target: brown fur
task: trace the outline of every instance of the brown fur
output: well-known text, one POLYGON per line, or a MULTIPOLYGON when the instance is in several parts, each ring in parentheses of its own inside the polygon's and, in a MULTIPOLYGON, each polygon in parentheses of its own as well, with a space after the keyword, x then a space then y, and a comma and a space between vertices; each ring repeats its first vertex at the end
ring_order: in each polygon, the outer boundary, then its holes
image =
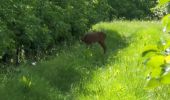
POLYGON ((88 45, 92 45, 90 44, 98 42, 103 49, 105 54, 106 50, 106 47, 105 42, 106 34, 102 32, 91 32, 89 33, 88 33, 80 39, 82 40, 82 41, 88 45))

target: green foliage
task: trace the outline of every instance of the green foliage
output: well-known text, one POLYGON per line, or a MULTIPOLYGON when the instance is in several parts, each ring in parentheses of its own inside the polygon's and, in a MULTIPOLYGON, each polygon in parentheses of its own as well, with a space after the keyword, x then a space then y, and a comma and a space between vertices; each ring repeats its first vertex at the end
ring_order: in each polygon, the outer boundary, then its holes
POLYGON ((158 6, 161 6, 167 4, 169 1, 170 3, 170 0, 159 0, 159 2, 158 6))
MULTIPOLYGON (((117 100, 136 100, 140 99, 142 100, 153 99, 168 100, 169 98, 168 92, 169 92, 168 86, 164 88, 160 86, 159 90, 154 89, 152 90, 146 90, 144 86, 145 86, 146 82, 145 77, 143 77, 145 74, 146 67, 143 66, 141 54, 142 53, 144 48, 148 49, 153 47, 149 45, 153 45, 155 50, 157 50, 157 44, 155 48, 155 43, 159 42, 158 40, 162 34, 161 30, 161 26, 159 22, 138 22, 132 21, 134 22, 122 21, 114 21, 111 23, 102 23, 98 24, 93 27, 95 29, 103 29, 108 32, 109 37, 107 38, 114 37, 118 37, 113 33, 119 33, 122 37, 126 37, 122 40, 127 42, 127 45, 123 45, 123 49, 113 50, 117 47, 112 47, 112 46, 116 40, 118 45, 119 44, 123 44, 118 42, 118 40, 108 39, 109 55, 105 64, 104 67, 98 69, 94 71, 92 79, 84 83, 83 84, 84 87, 79 90, 80 91, 79 95, 76 99, 87 100, 93 100, 95 99, 108 100, 112 99, 117 100), (127 28, 122 28, 122 27, 126 27, 127 28)), ((153 87, 160 85, 160 80, 158 79, 151 79, 154 81, 148 81, 148 86, 153 87)), ((148 53, 147 56, 149 56, 148 53)))
POLYGON ((72 41, 73 39, 77 39, 85 33, 94 24, 101 21, 107 21, 111 20, 115 18, 120 18, 124 17, 128 19, 138 18, 140 19, 145 18, 151 16, 151 11, 149 10, 154 4, 155 0, 148 1, 142 0, 138 0, 134 1, 130 0, 76 0, 30 0, 29 2, 25 0, 19 1, 21 0, 10 0, 8 1, 4 0, 0 0, 0 39, 1 37, 0 43, 1 47, 0 48, 0 61, 4 59, 4 55, 6 54, 10 56, 5 63, 10 63, 11 59, 18 63, 24 62, 28 60, 39 60, 45 58, 42 56, 49 54, 54 48, 59 47, 63 41, 72 41))
POLYGON ((170 15, 168 15, 170 12, 170 2, 169 4, 170 0, 156 0, 158 1, 158 5, 157 3, 156 7, 152 8, 152 10, 155 14, 157 17, 162 18, 163 23, 164 27, 168 27, 167 24, 168 23, 169 23, 168 20, 168 16, 170 15), (167 22, 165 22, 166 20, 167 22))
MULTIPOLYGON (((98 25, 93 26, 93 29, 98 30, 104 30, 107 35, 106 41, 107 47, 107 52, 104 56, 101 48, 97 43, 88 48, 85 44, 75 41, 71 46, 63 45, 57 53, 51 60, 39 62, 35 66, 27 64, 26 65, 22 65, 15 69, 4 74, 0 74, 0 100, 25 100, 23 99, 32 100, 92 100, 96 99, 103 100, 139 100, 137 99, 146 100, 150 99, 153 100, 168 100, 170 96, 169 95, 170 90, 168 85, 162 85, 158 89, 146 90, 144 86, 145 86, 146 82, 145 73, 146 67, 144 67, 142 62, 145 58, 140 57, 145 47, 147 50, 153 47, 156 51, 158 41, 162 34, 160 22, 156 22, 154 21, 150 22, 146 21, 141 22, 137 21, 115 21, 111 23, 107 22, 96 24, 98 25)), ((165 79, 169 77, 165 77, 160 80, 156 78, 152 81, 148 81, 151 87, 152 88, 160 84, 159 82, 166 84, 169 80, 165 79)), ((150 51, 145 57, 149 57, 150 51)), ((165 59, 168 62, 169 57, 165 59)), ((166 76, 170 75, 165 73, 166 76)))
POLYGON ((147 84, 146 89, 151 88, 149 89, 157 87, 161 85, 160 80, 155 78, 153 78, 149 80, 147 84))
POLYGON ((170 14, 168 14, 162 18, 162 23, 164 27, 164 32, 169 31, 170 29, 170 14))
MULTIPOLYGON (((0 88, 0 95, 1 95, 0 99, 5 100, 3 99, 8 100, 12 100, 10 99, 17 100, 25 100, 23 99, 32 100, 52 100, 49 98, 51 98, 49 93, 53 94, 52 93, 52 90, 50 90, 50 87, 42 78, 34 76, 35 77, 30 76, 29 77, 31 77, 31 84, 29 79, 28 81, 28 75, 27 77, 22 77, 23 72, 22 74, 14 76, 8 76, 8 79, 9 79, 5 84, 5 86, 0 88)), ((3 76, 6 77, 7 77, 7 76, 3 76)))
MULTIPOLYGON (((170 84, 169 77, 169 63, 170 59, 169 52, 170 42, 168 38, 169 38, 166 34, 167 38, 163 37, 164 38, 159 41, 161 42, 158 42, 156 50, 155 48, 153 48, 151 49, 143 52, 143 54, 149 53, 151 53, 147 51, 151 51, 154 50, 155 54, 156 55, 148 56, 150 57, 146 59, 148 59, 145 64, 146 64, 147 70, 147 71, 149 74, 149 78, 146 88, 151 88, 151 89, 162 85, 163 84, 170 84), (166 40, 163 40, 164 39, 166 40)), ((164 27, 163 32, 169 31, 170 29, 170 15, 168 14, 162 18, 162 22, 163 26, 164 27)), ((164 5, 169 3, 169 0, 160 0, 158 6, 164 6, 164 5)))
POLYGON ((30 87, 32 83, 31 80, 24 76, 23 75, 21 79, 20 80, 20 81, 24 86, 25 88, 29 88, 30 87))
POLYGON ((115 17, 121 18, 134 19, 149 19, 153 17, 153 11, 152 13, 150 9, 156 5, 156 0, 108 0, 109 3, 112 8, 110 15, 111 19, 113 19, 115 17))
POLYGON ((170 84, 170 73, 166 73, 161 79, 161 83, 166 84, 170 84))
POLYGON ((72 0, 68 1, 52 0, 38 0, 24 1, 26 0, 21 1, 17 0, 17 1, 12 0, 8 1, 2 0, 0 6, 0 21, 1 31, 0 38, 2 38, 0 41, 0 56, 1 56, 0 60, 5 59, 2 57, 6 54, 10 55, 9 62, 11 58, 17 61, 22 62, 29 59, 38 60, 53 49, 59 45, 64 41, 70 41, 73 39, 78 39, 83 34, 90 28, 92 24, 102 21, 106 20, 108 17, 109 6, 105 0, 101 1, 97 3, 92 3, 88 0, 77 0, 79 1, 72 0), (21 59, 24 55, 25 59, 21 59))
POLYGON ((0 27, 1 25, 0 30, 0 39, 1 37, 0 42, 0 46, 1 44, 0 49, 0 55, 4 55, 2 54, 8 50, 13 50, 15 42, 11 37, 13 36, 9 31, 5 25, 5 23, 0 20, 0 27))
MULTIPOLYGON (((151 89, 159 86, 163 84, 170 84, 169 77, 168 79, 169 75, 169 64, 170 60, 169 51, 168 52, 169 48, 169 40, 164 41, 161 45, 160 43, 162 42, 158 42, 157 47, 157 48, 154 53, 153 55, 150 55, 149 54, 150 53, 152 52, 146 52, 148 53, 147 55, 149 55, 150 56, 146 56, 148 57, 144 56, 148 59, 146 63, 145 62, 147 70, 146 72, 149 73, 149 79, 146 87, 151 89)), ((151 48, 153 49, 149 49, 152 50, 156 48, 151 48)), ((145 52, 147 51, 143 51, 145 52)))

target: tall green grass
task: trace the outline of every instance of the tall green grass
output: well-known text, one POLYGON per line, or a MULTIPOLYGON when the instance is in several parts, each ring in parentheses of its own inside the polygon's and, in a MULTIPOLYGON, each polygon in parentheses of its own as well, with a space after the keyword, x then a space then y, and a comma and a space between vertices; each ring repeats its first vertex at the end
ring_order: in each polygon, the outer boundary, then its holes
POLYGON ((156 89, 150 90, 145 89, 146 80, 146 76, 145 67, 143 64, 144 60, 141 55, 144 50, 148 45, 155 44, 164 36, 162 32, 161 23, 154 21, 114 21, 112 22, 102 22, 93 26, 92 30, 100 30, 104 31, 107 35, 106 41, 107 49, 107 53, 103 54, 101 47, 97 44, 95 44, 89 47, 79 41, 74 41, 76 42, 69 47, 63 45, 62 49, 54 56, 54 58, 48 61, 39 62, 36 66, 28 65, 22 65, 13 72, 4 73, 0 74, 0 100, 168 100, 170 91, 168 86, 163 86, 156 89))

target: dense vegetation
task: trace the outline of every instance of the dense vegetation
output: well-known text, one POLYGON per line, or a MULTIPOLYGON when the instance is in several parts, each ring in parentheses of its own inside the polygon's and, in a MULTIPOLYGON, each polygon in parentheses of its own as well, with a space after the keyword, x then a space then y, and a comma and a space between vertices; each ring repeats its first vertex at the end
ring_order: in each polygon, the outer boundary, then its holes
POLYGON ((0 81, 0 100, 113 100, 151 100, 168 100, 169 98, 170 70, 170 35, 168 34, 170 30, 170 0, 28 0, 1 0, 0 3, 0 81), (101 31, 106 33, 106 40, 107 52, 103 54, 103 51, 99 44, 94 44, 90 47, 88 47, 79 40, 87 31, 101 31), (158 19, 162 18, 162 26, 158 19))
POLYGON ((90 29, 92 25, 100 21, 108 21, 112 20, 116 18, 137 19, 148 19, 153 17, 150 9, 156 4, 156 0, 96 0, 31 0, 29 1, 25 0, 19 1, 21 0, 1 0, 0 3, 0 45, 0 63, 7 64, 11 63, 17 65, 22 62, 26 62, 29 60, 38 60, 42 59, 46 55, 55 54, 51 52, 57 51, 57 48, 60 48, 61 45, 72 42, 72 40, 79 39, 79 37, 90 29), (64 42, 68 40, 70 42, 64 42))
POLYGON ((152 19, 154 16, 153 12, 151 12, 151 8, 153 8, 157 3, 156 1, 158 0, 108 0, 109 4, 111 7, 111 11, 110 16, 112 16, 111 18, 115 17, 122 18, 122 17, 126 19, 152 19))
POLYGON ((62 51, 58 52, 56 56, 52 59, 48 61, 39 62, 36 66, 28 65, 23 65, 10 72, 10 69, 7 69, 8 73, 3 74, 2 72, 0 75, 0 99, 3 100, 96 100, 145 100, 168 100, 170 91, 168 86, 162 86, 158 88, 149 90, 145 87, 146 83, 146 77, 148 73, 146 72, 146 68, 143 63, 146 59, 142 57, 142 52, 150 45, 156 45, 161 38, 170 36, 166 34, 162 35, 162 28, 159 22, 150 21, 146 22, 141 22, 135 21, 131 22, 127 21, 116 21, 109 23, 101 23, 94 26, 93 25, 93 29, 99 30, 104 29, 108 37, 106 42, 108 49, 106 56, 102 54, 102 50, 98 44, 95 44, 89 49, 83 44, 78 41, 73 44, 69 48, 66 46, 62 46, 62 51))

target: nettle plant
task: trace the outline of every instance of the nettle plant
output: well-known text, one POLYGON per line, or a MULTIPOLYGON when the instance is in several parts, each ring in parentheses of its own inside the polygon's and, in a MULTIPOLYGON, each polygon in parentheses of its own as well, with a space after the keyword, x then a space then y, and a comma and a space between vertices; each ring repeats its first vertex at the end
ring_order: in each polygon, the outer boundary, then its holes
MULTIPOLYGON (((145 62, 144 63, 146 67, 146 73, 148 74, 147 79, 148 80, 146 86, 146 88, 151 89, 158 87, 162 85, 170 84, 170 38, 162 38, 158 43, 158 44, 154 46, 150 46, 146 48, 144 52, 143 51, 142 56, 146 58, 145 62)), ((170 29, 170 14, 167 14, 162 18, 163 30, 164 33, 169 33, 170 29)), ((165 6, 169 7, 168 6, 170 2, 170 0, 159 0, 159 4, 157 5, 158 7, 165 6)), ((170 34, 165 34, 168 35, 170 34)), ((168 7, 167 9, 169 9, 168 7)))

